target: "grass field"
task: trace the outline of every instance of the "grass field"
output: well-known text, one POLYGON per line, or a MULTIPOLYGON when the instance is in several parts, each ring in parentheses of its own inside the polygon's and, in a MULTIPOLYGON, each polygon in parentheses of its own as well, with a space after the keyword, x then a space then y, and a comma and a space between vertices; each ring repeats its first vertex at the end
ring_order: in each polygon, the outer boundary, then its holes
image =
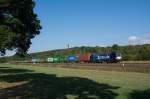
POLYGON ((53 67, 39 67, 35 66, 17 65, 4 64, 0 64, 0 99, 150 99, 150 73, 145 73, 127 72, 109 71, 91 70, 73 69, 69 68, 53 67))

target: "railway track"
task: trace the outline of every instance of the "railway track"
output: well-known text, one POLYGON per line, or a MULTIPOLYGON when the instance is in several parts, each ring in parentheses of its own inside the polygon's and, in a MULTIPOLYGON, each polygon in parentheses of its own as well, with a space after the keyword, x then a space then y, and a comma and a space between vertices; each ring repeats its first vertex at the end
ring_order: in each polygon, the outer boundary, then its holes
POLYGON ((16 63, 19 64, 29 65, 36 66, 49 67, 47 66, 54 67, 68 68, 81 69, 85 69, 94 70, 109 71, 114 71, 129 72, 135 72, 146 73, 150 73, 150 63, 123 63, 125 64, 121 63, 35 63, 37 64, 29 63, 16 63))

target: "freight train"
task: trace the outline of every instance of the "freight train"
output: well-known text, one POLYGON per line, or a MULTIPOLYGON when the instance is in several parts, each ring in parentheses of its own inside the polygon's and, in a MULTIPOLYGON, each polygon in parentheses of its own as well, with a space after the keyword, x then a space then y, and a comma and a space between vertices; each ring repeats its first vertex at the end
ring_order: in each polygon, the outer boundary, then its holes
POLYGON ((95 53, 93 54, 82 54, 72 55, 64 56, 58 55, 50 57, 48 57, 44 59, 36 58, 32 58, 31 62, 34 63, 40 63, 44 62, 49 63, 82 63, 80 62, 87 63, 104 63, 102 62, 111 63, 115 63, 120 62, 122 58, 121 54, 114 53, 110 53, 100 54, 95 53))

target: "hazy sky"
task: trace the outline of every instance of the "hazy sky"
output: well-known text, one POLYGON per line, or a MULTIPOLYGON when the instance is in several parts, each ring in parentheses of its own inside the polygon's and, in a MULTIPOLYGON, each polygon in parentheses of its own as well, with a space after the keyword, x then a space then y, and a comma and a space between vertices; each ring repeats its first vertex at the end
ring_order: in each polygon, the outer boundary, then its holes
POLYGON ((32 45, 30 49, 29 48, 29 52, 33 52, 49 50, 62 48, 66 48, 68 43, 69 43, 71 47, 80 46, 106 46, 114 44, 118 44, 122 45, 127 44, 137 44, 150 43, 150 0, 36 0, 36 6, 35 11, 39 16, 40 21, 41 19, 41 24, 43 28, 41 31, 41 34, 32 40, 32 45))

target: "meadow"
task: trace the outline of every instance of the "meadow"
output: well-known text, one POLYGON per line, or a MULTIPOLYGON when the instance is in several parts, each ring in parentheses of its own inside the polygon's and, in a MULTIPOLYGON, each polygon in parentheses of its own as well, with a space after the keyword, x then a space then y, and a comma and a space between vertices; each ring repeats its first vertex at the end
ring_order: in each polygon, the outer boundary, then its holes
POLYGON ((33 65, 22 65, 4 64, 0 64, 0 99, 150 99, 150 73, 130 72, 112 71, 96 70, 82 69, 66 68, 51 66, 44 67, 40 66, 33 65))

